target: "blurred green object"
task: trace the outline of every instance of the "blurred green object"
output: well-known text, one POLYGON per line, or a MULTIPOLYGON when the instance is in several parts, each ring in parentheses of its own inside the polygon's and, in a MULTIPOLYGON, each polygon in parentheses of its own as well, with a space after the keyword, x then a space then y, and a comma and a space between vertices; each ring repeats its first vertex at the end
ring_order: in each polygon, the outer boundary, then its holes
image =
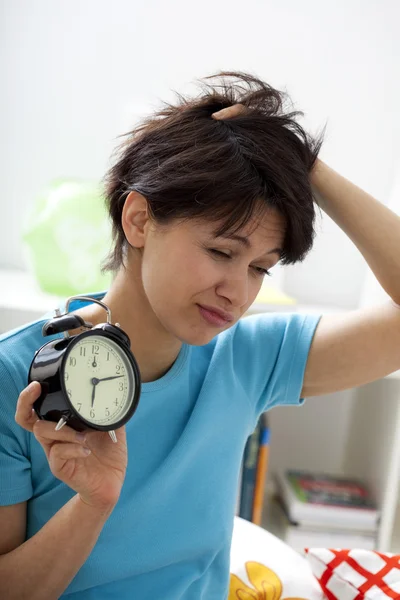
POLYGON ((28 215, 23 232, 23 236, 29 268, 43 291, 60 296, 65 296, 106 290, 111 282, 111 274, 102 275, 100 271, 101 263, 110 249, 111 241, 111 228, 105 206, 101 188, 98 184, 65 179, 54 181, 35 201, 28 215))

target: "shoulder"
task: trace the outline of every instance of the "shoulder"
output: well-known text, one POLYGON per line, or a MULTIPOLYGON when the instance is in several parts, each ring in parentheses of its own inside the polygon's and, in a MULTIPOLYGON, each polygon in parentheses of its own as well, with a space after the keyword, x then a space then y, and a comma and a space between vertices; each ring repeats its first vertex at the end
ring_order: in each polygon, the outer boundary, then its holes
POLYGON ((0 440, 0 466, 5 467, 1 461, 3 452, 8 456, 17 456, 21 452, 27 456, 29 445, 29 433, 21 427, 16 424, 15 419, 16 406, 20 392, 27 386, 30 365, 36 350, 46 342, 42 335, 42 327, 44 320, 38 320, 0 335, 0 440))
POLYGON ((17 503, 27 500, 32 494, 32 487, 30 466, 31 456, 31 433, 18 425, 15 420, 15 414, 19 393, 26 387, 29 368, 36 350, 44 343, 41 331, 42 323, 38 321, 0 335, 0 472, 2 473, 0 487, 0 505, 5 505, 17 503))
POLYGON ((281 362, 291 360, 294 354, 298 357, 308 355, 311 342, 321 315, 302 313, 283 313, 263 313, 247 316, 238 321, 235 325, 218 335, 208 344, 198 349, 195 353, 197 361, 200 356, 208 362, 218 363, 226 368, 231 367, 238 376, 242 372, 247 378, 260 369, 263 375, 269 370, 273 369, 278 358, 281 362))
POLYGON ((235 377, 248 390, 250 396, 256 404, 256 415, 274 405, 281 404, 299 404, 301 387, 306 363, 315 331, 322 315, 303 313, 282 313, 267 313, 252 315, 242 319, 232 330, 230 346, 231 366, 235 377))
POLYGON ((232 333, 232 339, 236 342, 254 344, 263 344, 267 339, 269 344, 281 345, 284 341, 294 342, 308 337, 315 329, 320 319, 320 315, 293 312, 271 313, 260 313, 244 317, 236 324, 232 333))
POLYGON ((20 391, 26 386, 28 371, 34 355, 37 349, 46 342, 42 335, 42 326, 45 320, 39 320, 7 332, 0 335, 0 392, 2 396, 6 389, 9 395, 11 393, 19 395, 20 391))

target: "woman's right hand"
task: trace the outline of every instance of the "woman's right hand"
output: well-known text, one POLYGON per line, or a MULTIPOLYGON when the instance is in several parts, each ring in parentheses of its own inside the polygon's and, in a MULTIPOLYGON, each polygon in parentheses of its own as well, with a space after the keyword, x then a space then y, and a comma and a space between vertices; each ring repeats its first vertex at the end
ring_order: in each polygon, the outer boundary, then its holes
POLYGON ((113 443, 107 432, 93 431, 89 430, 80 434, 66 424, 60 431, 55 431, 56 423, 38 419, 33 407, 34 402, 39 398, 41 391, 40 382, 33 382, 19 394, 15 418, 16 422, 25 429, 33 433, 45 452, 52 474, 78 493, 82 500, 87 504, 97 509, 108 511, 114 507, 118 500, 125 477, 127 465, 127 447, 125 426, 115 431, 119 443, 113 443), (89 454, 85 454, 85 448, 90 450, 89 454))

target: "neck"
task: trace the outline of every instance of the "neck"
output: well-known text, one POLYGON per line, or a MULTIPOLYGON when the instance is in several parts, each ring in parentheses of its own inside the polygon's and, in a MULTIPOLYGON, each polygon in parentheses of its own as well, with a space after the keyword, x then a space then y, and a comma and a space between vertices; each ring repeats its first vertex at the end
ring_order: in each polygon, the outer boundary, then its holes
MULTIPOLYGON (((121 268, 102 301, 110 308, 112 323, 119 323, 121 327, 129 336, 131 343, 131 350, 139 366, 141 377, 143 383, 154 381, 163 376, 171 367, 175 361, 183 343, 164 329, 152 309, 144 292, 140 275, 129 265, 125 268, 121 268)), ((104 310, 94 303, 77 311, 94 325, 104 321, 104 310)))

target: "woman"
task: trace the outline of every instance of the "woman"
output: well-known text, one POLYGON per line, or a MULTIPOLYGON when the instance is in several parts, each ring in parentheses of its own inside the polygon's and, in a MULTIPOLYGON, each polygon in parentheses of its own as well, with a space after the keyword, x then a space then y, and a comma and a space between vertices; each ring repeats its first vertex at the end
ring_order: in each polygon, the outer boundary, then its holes
MULTIPOLYGON (((114 247, 104 267, 116 274, 106 294, 95 294, 111 308, 113 319, 127 332, 144 381, 139 407, 133 418, 117 432, 117 445, 105 433, 78 434, 67 426, 55 432, 54 423, 38 421, 31 408, 41 389, 37 382, 25 388, 28 370, 34 351, 43 343, 40 321, 3 336, 0 345, 0 464, 2 477, 0 488, 0 597, 5 598, 67 598, 83 600, 108 598, 221 599, 228 594, 229 554, 239 470, 244 446, 261 412, 279 404, 301 404, 303 398, 358 386, 387 375, 400 367, 400 224, 398 216, 316 159, 322 140, 312 140, 296 122, 297 113, 284 112, 282 94, 252 76, 224 73, 223 86, 205 86, 201 97, 166 107, 129 136, 106 180, 106 198, 113 223, 114 247), (387 305, 337 316, 270 314, 241 319, 256 297, 263 279, 278 261, 288 265, 303 260, 313 243, 316 195, 319 203, 355 243, 393 301, 387 305)), ((94 324, 105 321, 103 310, 92 302, 74 307, 84 318, 94 324)))

